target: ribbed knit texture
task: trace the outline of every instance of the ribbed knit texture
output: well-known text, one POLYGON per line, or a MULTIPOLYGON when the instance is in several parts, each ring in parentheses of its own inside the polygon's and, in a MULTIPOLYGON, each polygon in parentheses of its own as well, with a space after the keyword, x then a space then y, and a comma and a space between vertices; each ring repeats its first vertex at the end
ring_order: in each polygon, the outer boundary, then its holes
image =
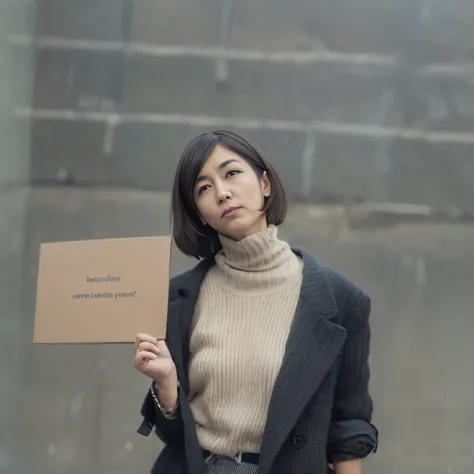
POLYGON ((222 249, 216 256, 216 264, 208 273, 201 287, 200 295, 196 305, 190 344, 191 356, 189 371, 190 395, 190 404, 197 427, 197 435, 202 448, 217 454, 231 455, 241 452, 259 452, 272 390, 281 365, 289 332, 293 319, 301 288, 303 263, 292 251, 288 244, 278 239, 276 227, 271 226, 266 230, 237 242, 221 236, 222 249))

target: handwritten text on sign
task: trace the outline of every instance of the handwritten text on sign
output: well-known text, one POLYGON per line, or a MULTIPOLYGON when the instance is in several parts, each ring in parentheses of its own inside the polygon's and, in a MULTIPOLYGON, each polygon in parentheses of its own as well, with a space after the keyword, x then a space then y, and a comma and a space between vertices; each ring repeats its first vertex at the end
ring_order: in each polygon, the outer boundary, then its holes
MULTIPOLYGON (((136 297, 136 290, 127 292, 120 291, 120 292, 109 291, 105 290, 106 291, 96 291, 85 293, 76 293, 72 295, 72 299, 76 300, 99 299, 111 299, 128 298, 132 298, 136 297)), ((96 277, 87 277, 87 283, 108 283, 108 284, 121 281, 121 276, 98 276, 96 277)))

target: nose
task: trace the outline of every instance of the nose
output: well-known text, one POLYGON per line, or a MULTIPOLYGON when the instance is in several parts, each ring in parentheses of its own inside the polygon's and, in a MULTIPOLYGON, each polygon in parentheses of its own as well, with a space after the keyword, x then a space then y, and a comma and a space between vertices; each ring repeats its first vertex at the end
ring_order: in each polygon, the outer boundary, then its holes
POLYGON ((231 198, 231 193, 227 190, 226 190, 223 189, 218 191, 217 197, 219 204, 221 204, 227 200, 231 198))

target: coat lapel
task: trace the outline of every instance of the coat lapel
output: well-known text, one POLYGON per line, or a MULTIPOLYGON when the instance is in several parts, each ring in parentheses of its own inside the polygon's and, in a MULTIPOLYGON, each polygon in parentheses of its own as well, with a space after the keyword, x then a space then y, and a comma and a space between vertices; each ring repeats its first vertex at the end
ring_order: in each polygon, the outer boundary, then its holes
POLYGON ((191 325, 195 307, 202 282, 208 270, 213 263, 209 261, 202 261, 188 273, 175 289, 174 300, 170 304, 168 318, 172 318, 174 331, 169 337, 175 335, 180 339, 175 341, 177 352, 183 356, 179 357, 178 377, 181 382, 181 389, 179 395, 179 399, 181 407, 181 414, 184 426, 190 428, 184 430, 186 459, 189 474, 206 474, 206 468, 201 449, 197 438, 193 416, 188 400, 189 392, 188 370, 189 358, 189 344, 191 325))
POLYGON ((279 450, 308 403, 318 388, 345 342, 346 329, 330 321, 331 316, 335 315, 337 311, 336 302, 325 271, 306 253, 296 250, 295 252, 304 258, 304 266, 302 287, 293 323, 287 343, 284 359, 272 393, 261 450, 259 474, 268 474, 279 450))

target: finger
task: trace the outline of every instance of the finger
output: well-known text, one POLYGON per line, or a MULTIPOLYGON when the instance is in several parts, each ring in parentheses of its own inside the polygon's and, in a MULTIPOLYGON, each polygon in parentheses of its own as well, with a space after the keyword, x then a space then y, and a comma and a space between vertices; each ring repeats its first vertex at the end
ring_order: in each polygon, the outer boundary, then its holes
POLYGON ((136 365, 142 365, 146 362, 157 359, 157 355, 151 352, 147 351, 139 351, 135 356, 134 360, 136 365))
POLYGON ((141 342, 137 350, 138 351, 145 351, 152 352, 157 355, 161 352, 160 351, 158 347, 150 342, 141 342))
POLYGON ((144 333, 138 333, 136 336, 134 347, 136 352, 141 342, 149 342, 155 345, 156 345, 157 341, 158 340, 154 337, 148 334, 144 333))
POLYGON ((156 346, 160 349, 165 349, 167 348, 166 341, 164 340, 157 340, 156 346))

